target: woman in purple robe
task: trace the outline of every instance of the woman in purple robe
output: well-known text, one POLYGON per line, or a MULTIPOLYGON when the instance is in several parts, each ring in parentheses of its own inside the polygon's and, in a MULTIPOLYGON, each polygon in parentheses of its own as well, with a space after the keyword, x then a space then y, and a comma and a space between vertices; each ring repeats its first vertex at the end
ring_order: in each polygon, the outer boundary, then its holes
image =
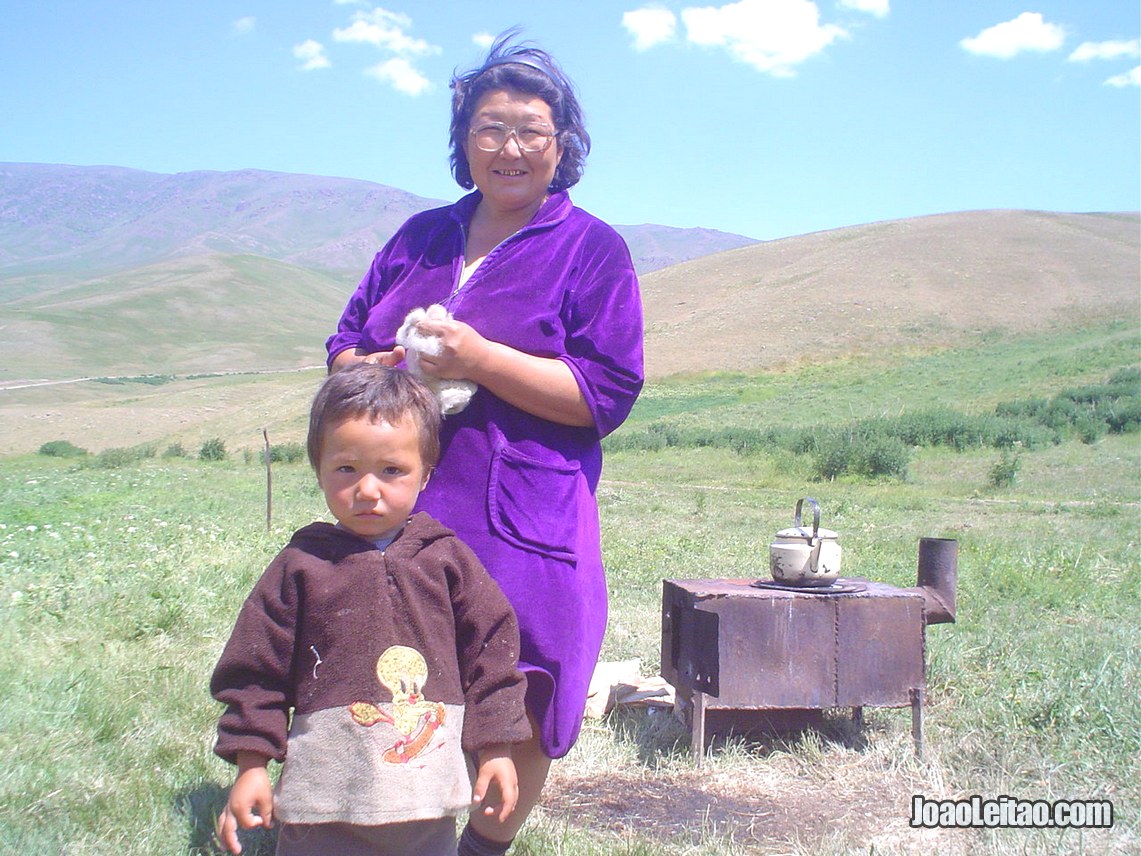
POLYGON ((499 38, 482 67, 452 80, 451 164, 457 183, 473 192, 450 206, 414 215, 381 250, 350 300, 327 347, 331 372, 359 359, 395 364, 404 358, 394 336, 409 310, 441 303, 454 317, 420 322, 420 332, 440 337, 443 351, 436 357, 421 355, 423 372, 442 379, 466 379, 479 385, 467 408, 444 420, 441 460, 417 506, 451 527, 471 546, 511 601, 519 618, 522 642, 520 667, 528 678, 527 704, 535 732, 530 743, 514 747, 520 787, 519 809, 504 823, 474 812, 460 840, 460 853, 503 854, 538 798, 552 759, 566 755, 579 734, 589 681, 600 650, 607 618, 607 593, 601 555, 596 493, 602 462, 600 440, 625 420, 643 383, 641 302, 627 245, 611 227, 573 205, 567 191, 581 177, 590 142, 572 85, 547 53, 532 47, 508 44, 510 36, 499 38))

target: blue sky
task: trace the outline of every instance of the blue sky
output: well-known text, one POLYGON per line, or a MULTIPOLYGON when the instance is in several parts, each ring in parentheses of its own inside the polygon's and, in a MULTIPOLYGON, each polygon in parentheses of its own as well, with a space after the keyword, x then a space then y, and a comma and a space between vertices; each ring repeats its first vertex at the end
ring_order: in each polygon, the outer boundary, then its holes
POLYGON ((874 221, 962 210, 1018 207, 1072 212, 1141 209, 1141 7, 1135 0, 754 0, 703 6, 683 2, 502 0, 347 2, 343 0, 203 0, 193 3, 36 1, 6 3, 0 39, 0 161, 115 165, 166 173, 250 168, 365 179, 441 200, 459 196, 447 165, 448 83, 453 72, 477 65, 489 35, 519 24, 527 37, 551 51, 578 85, 594 146, 575 202, 612 223, 699 226, 770 239, 874 221))

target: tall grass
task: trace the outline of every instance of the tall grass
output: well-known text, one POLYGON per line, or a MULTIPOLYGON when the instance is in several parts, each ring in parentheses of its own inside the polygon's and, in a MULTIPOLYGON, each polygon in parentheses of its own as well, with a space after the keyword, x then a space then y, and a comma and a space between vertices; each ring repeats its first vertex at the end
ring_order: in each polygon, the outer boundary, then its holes
MULTIPOLYGON (((806 493, 821 501, 825 525, 840 532, 846 574, 913 586, 919 537, 953 537, 959 541, 959 621, 928 628, 927 758, 913 758, 906 712, 868 709, 865 730, 856 734, 842 712, 820 732, 754 739, 719 739, 700 774, 693 768, 685 730, 671 715, 622 710, 586 725, 580 744, 556 769, 548 796, 525 828, 514 853, 579 855, 956 852, 965 853, 1137 852, 1141 819, 1140 615, 1141 447, 1136 434, 1106 433, 1091 443, 1073 435, 1040 447, 1020 447, 1016 480, 994 484, 994 447, 933 445, 910 449, 907 479, 869 479, 852 473, 821 483, 810 455, 777 445, 743 454, 730 444, 612 448, 599 494, 612 599, 604 659, 640 658, 646 675, 659 667, 661 579, 767 576, 767 543, 806 493), (918 839, 907 828, 907 803, 912 792, 937 797, 1106 798, 1115 801, 1117 826, 1103 833, 1014 830, 929 833, 918 839)), ((181 854, 209 852, 209 827, 233 772, 210 753, 218 708, 206 693, 208 676, 245 594, 293 529, 325 514, 322 498, 303 462, 274 468, 274 529, 266 532, 264 472, 255 449, 210 462, 189 456, 127 456, 115 466, 92 466, 92 460, 41 455, 0 461, 0 852, 19 854, 181 854)), ((807 430, 820 422, 819 413, 766 419, 766 405, 787 404, 829 374, 820 366, 795 375, 654 384, 622 437, 667 419, 677 431, 807 430)), ((1044 357, 1022 372, 1020 395, 960 397, 961 413, 993 412, 1001 401, 1054 400, 1063 390, 1101 383, 1137 358, 1134 350, 1069 344, 1069 370, 1057 378, 1058 361, 1044 357)), ((894 368, 835 366, 870 413, 884 412, 901 392, 894 368)), ((990 364, 1032 359, 1014 342, 987 354, 990 364)), ((941 370, 953 380, 970 357, 948 353, 941 370)), ((934 356, 919 371, 925 385, 941 374, 934 356)), ((271 853, 271 840, 249 840, 248 853, 271 853)))

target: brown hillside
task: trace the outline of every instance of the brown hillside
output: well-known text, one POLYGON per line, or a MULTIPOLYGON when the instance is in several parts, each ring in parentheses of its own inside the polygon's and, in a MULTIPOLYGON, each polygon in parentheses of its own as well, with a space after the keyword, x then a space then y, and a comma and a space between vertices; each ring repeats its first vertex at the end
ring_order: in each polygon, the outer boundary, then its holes
POLYGON ((746 371, 880 347, 903 347, 952 344, 997 331, 1020 331, 1079 323, 1108 316, 1141 318, 1141 218, 1136 214, 1065 214, 1023 211, 981 211, 949 214, 857 226, 754 245, 676 265, 641 278, 646 320, 646 364, 649 377, 700 371, 746 371))

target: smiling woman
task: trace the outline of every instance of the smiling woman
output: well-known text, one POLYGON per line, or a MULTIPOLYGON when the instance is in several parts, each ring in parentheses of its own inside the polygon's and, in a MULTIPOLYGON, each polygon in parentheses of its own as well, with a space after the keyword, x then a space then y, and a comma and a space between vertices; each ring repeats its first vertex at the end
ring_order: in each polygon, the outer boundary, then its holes
POLYGON ((479 386, 467 408, 445 419, 441 436, 443 456, 416 504, 451 528, 474 550, 512 603, 521 627, 520 669, 527 677, 527 707, 534 726, 534 739, 511 748, 519 779, 519 806, 507 819, 473 812, 459 844, 460 854, 503 854, 541 793, 551 759, 565 756, 579 735, 590 680, 606 627, 607 587, 602 564, 596 491, 601 471, 601 439, 624 422, 642 386, 642 313, 637 281, 626 245, 612 228, 572 204, 567 190, 579 181, 590 144, 573 86, 548 53, 527 45, 511 45, 511 35, 498 39, 482 66, 452 81, 451 164, 458 184, 474 191, 453 205, 413 216, 378 254, 327 343, 333 372, 360 360, 395 365, 405 356, 394 337, 409 310, 440 303, 448 312, 418 323, 419 332, 439 338, 439 354, 419 354, 421 369, 431 377, 470 380, 479 386))
MULTIPOLYGON (((489 225, 489 238, 495 235, 494 222, 510 222, 517 216, 525 225, 545 199, 564 151, 556 140, 550 106, 539 97, 511 89, 491 91, 477 101, 464 149, 472 179, 483 195, 483 202, 475 218, 489 225)), ((468 266, 472 265, 475 242, 469 234, 468 266)), ((492 248, 478 247, 482 258, 492 248)))

